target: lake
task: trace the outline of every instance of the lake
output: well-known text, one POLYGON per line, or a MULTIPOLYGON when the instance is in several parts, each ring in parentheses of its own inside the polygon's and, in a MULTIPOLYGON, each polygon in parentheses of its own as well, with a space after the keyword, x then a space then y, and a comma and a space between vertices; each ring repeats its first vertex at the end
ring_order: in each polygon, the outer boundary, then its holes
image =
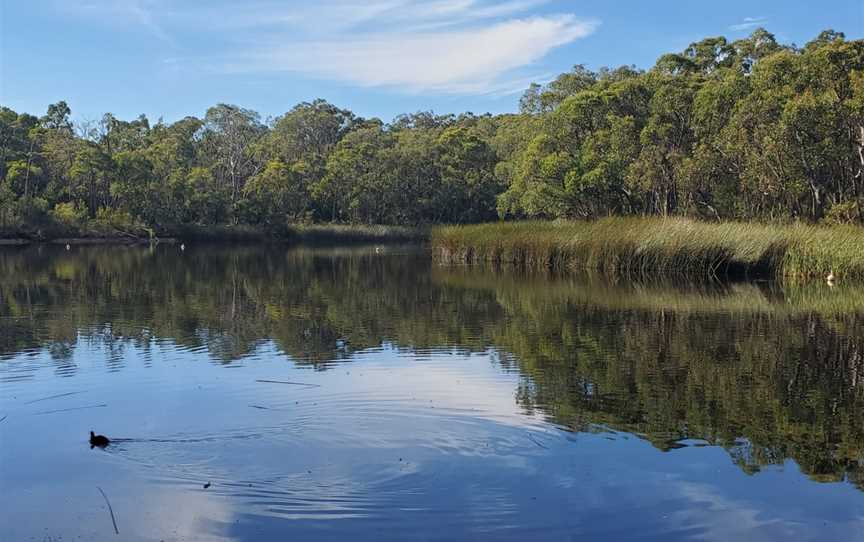
POLYGON ((34 247, 0 249, 0 539, 12 541, 127 540, 615 540, 860 540, 864 522, 864 289, 854 285, 787 287, 765 282, 699 284, 610 282, 591 276, 550 276, 495 269, 437 267, 423 247, 284 248, 286 247, 152 247, 34 247), (104 450, 87 444, 91 429, 113 440, 104 450))

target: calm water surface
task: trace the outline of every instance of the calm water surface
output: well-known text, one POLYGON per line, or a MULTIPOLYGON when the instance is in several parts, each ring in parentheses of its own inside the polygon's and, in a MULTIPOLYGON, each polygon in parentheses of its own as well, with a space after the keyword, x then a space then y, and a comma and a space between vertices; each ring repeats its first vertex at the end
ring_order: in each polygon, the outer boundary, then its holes
POLYGON ((699 286, 615 284, 584 278, 554 278, 484 270, 435 268, 422 249, 395 249, 175 248, 4 248, 0 257, 0 540, 526 540, 855 540, 864 537, 864 325, 864 290, 850 285, 784 289, 766 283, 699 286), (107 449, 91 449, 86 439, 91 428, 114 439, 107 449), (108 497, 120 532, 116 534, 99 486, 108 497))

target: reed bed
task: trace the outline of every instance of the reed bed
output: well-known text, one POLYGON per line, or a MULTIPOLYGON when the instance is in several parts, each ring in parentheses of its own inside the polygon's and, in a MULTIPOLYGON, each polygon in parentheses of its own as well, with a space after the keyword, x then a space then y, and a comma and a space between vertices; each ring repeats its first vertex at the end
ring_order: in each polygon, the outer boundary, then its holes
POLYGON ((486 263, 536 268, 593 270, 614 277, 687 276, 691 277, 758 276, 798 280, 827 276, 831 271, 838 278, 864 278, 864 229, 852 226, 772 225, 735 222, 715 224, 684 219, 634 218, 607 218, 591 222, 505 222, 466 226, 447 226, 436 228, 432 234, 433 255, 438 262, 446 264, 467 264, 486 263))

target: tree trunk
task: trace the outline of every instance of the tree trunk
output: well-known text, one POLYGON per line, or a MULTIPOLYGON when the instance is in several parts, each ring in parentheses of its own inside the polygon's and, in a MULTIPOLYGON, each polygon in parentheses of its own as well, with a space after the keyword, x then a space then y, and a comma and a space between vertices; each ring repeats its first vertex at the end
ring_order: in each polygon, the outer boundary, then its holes
POLYGON ((32 159, 34 142, 31 138, 30 147, 28 151, 28 155, 27 166, 25 174, 25 189, 24 194, 25 200, 29 197, 30 174, 32 159))
POLYGON ((857 206, 859 222, 864 222, 864 206, 862 203, 861 185, 864 180, 864 124, 859 127, 859 138, 857 142, 857 147, 859 162, 859 170, 853 179, 853 190, 857 206))

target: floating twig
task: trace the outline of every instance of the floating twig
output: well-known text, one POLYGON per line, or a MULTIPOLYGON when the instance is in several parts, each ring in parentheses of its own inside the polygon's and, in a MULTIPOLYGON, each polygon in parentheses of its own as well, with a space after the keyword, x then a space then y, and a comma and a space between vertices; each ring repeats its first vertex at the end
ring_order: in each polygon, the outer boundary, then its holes
POLYGON ((114 514, 113 509, 107 496, 101 487, 97 486, 97 490, 98 489, 102 495, 108 507, 112 522, 115 532, 115 534, 119 535, 119 532, 114 514))
POLYGON ((539 447, 543 449, 547 449, 549 448, 536 440, 530 432, 526 433, 526 434, 529 439, 539 447))
POLYGON ((99 405, 94 405, 75 407, 70 408, 53 410, 45 411, 34 413, 36 415, 41 415, 54 413, 58 413, 77 410, 96 408, 107 407, 107 404, 97 404, 99 405))
POLYGON ((54 395, 34 400, 24 403, 26 405, 57 398, 69 396, 82 393, 84 393, 80 391, 74 391, 76 392, 71 392, 54 395))
POLYGON ((267 380, 259 379, 255 382, 264 383, 270 383, 291 385, 295 385, 311 387, 322 387, 318 384, 306 383, 289 381, 267 380))
POLYGON ((8 416, 9 415, 4 415, 1 419, 0 417, 0 422, 4 421, 8 416))

